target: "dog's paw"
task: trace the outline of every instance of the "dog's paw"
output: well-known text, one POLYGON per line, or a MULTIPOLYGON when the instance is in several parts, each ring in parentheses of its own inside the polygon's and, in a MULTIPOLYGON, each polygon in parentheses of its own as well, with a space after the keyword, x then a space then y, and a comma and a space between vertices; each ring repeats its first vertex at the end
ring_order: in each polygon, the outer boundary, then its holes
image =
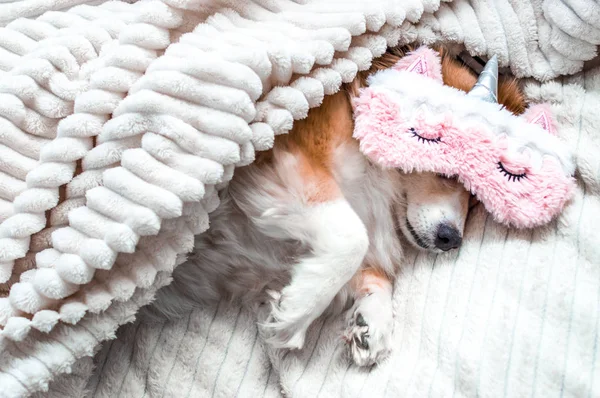
POLYGON ((347 345, 348 352, 353 362, 359 366, 370 366, 380 362, 389 356, 391 349, 393 326, 393 316, 391 307, 391 303, 383 302, 383 298, 379 297, 375 294, 363 298, 357 301, 352 309, 348 312, 348 327, 344 333, 343 338, 347 345))
POLYGON ((270 302, 270 310, 266 315, 263 309, 263 318, 259 322, 259 326, 266 342, 274 348, 287 349, 302 349, 304 345, 306 332, 308 325, 303 317, 299 314, 289 314, 282 310, 281 302, 283 297, 279 292, 272 291, 268 291, 270 302))

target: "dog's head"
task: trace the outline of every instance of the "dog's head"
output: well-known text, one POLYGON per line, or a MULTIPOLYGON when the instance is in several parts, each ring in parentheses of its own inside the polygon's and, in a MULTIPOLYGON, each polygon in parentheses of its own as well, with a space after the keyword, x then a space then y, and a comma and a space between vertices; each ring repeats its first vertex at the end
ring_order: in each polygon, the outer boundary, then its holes
MULTIPOLYGON (((440 252, 458 248, 461 243, 470 202, 475 200, 457 179, 428 172, 401 173, 400 200, 396 210, 398 226, 408 241, 419 249, 440 252)), ((466 92, 474 86, 477 80, 476 75, 465 66, 454 60, 443 51, 439 51, 442 55, 441 74, 444 84, 466 92)), ((500 78, 498 90, 498 100, 511 112, 518 115, 525 111, 526 105, 516 80, 500 78)), ((352 97, 359 96, 359 87, 365 87, 367 77, 379 71, 394 67, 404 55, 405 51, 401 49, 391 49, 375 62, 370 70, 362 74, 354 83, 350 90, 352 97)))
POLYGON ((409 242, 418 248, 434 252, 442 252, 457 248, 461 245, 463 232, 468 212, 470 196, 469 192, 465 190, 464 186, 455 179, 427 172, 415 173, 401 174, 401 194, 399 203, 396 209, 396 216, 399 227, 403 234, 409 242))
POLYGON ((483 70, 475 86, 467 93, 444 84, 442 62, 437 52, 427 47, 421 47, 403 58, 390 68, 378 72, 368 78, 367 85, 353 101, 355 126, 353 135, 360 143, 361 152, 381 167, 398 168, 407 172, 415 170, 457 175, 465 187, 475 194, 496 221, 516 228, 530 228, 548 223, 559 214, 573 195, 575 186, 573 156, 556 135, 550 106, 544 103, 531 106, 524 115, 516 116, 498 102, 498 58, 492 57, 483 70))

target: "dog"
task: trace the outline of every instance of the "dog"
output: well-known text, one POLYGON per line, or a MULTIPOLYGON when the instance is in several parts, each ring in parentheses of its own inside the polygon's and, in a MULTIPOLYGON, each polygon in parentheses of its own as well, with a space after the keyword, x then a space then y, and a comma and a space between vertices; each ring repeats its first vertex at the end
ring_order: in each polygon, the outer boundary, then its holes
MULTIPOLYGON (((253 164, 239 169, 227 187, 220 192, 221 205, 211 216, 211 228, 196 238, 195 251, 174 271, 172 284, 158 292, 153 311, 172 318, 200 303, 226 298, 244 303, 271 303, 270 315, 260 326, 270 344, 276 348, 299 349, 303 347, 306 332, 313 321, 323 314, 338 314, 347 309, 347 328, 343 333, 350 356, 357 366, 370 366, 389 355, 393 326, 392 295, 394 277, 402 264, 403 245, 410 244, 421 250, 440 253, 460 247, 471 196, 455 178, 429 173, 406 173, 372 164, 359 150, 358 142, 353 139, 353 118, 351 100, 365 84, 367 75, 394 65, 407 49, 391 49, 374 63, 370 70, 359 74, 355 80, 338 93, 325 98, 321 106, 310 111, 306 119, 297 121, 289 134, 276 137, 273 149, 259 154, 253 164)), ((445 84, 467 91, 476 83, 476 77, 469 69, 440 50, 443 61, 442 71, 445 84)), ((506 80, 499 84, 499 102, 516 114, 524 112, 525 104, 516 82, 506 80)))

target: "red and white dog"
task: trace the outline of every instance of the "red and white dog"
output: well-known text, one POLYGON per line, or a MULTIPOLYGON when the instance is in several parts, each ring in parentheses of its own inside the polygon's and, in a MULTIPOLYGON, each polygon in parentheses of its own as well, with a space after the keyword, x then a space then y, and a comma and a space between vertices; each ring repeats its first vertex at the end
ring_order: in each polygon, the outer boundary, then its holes
MULTIPOLYGON (((423 250, 442 252, 459 247, 467 215, 470 195, 458 181, 429 173, 406 173, 373 165, 359 150, 358 143, 353 138, 353 116, 350 98, 364 85, 367 74, 393 66, 404 53, 396 48, 375 61, 373 67, 337 94, 326 97, 322 105, 310 111, 306 119, 297 121, 289 134, 276 137, 274 149, 260 154, 253 165, 238 169, 228 187, 220 193, 222 204, 211 216, 211 229, 196 238, 195 252, 174 273, 174 282, 160 291, 154 306, 159 312, 173 317, 192 305, 221 298, 240 299, 245 303, 273 302, 270 316, 262 326, 269 337, 268 342, 280 348, 303 348, 307 327, 327 310, 334 313, 353 305, 348 314, 348 327, 344 334, 353 361, 361 366, 374 364, 389 353, 393 326, 392 299, 392 282, 403 260, 403 239, 423 250)), ((445 84, 467 91, 475 84, 476 78, 469 69, 444 55, 442 71, 445 84)), ((499 84, 499 101, 515 113, 523 113, 525 105, 516 84, 512 81, 499 84)))

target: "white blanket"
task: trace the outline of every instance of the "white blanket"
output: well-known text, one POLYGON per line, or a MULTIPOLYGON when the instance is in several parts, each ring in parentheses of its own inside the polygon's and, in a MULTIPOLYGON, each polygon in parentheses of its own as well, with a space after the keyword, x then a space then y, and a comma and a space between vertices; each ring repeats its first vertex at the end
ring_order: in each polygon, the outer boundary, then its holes
MULTIPOLYGON (((18 18, 31 18, 36 17, 48 11, 57 11, 66 10, 77 5, 82 4, 92 5, 104 3, 107 0, 21 0, 4 0, 0 2, 0 26, 5 26, 9 23, 18 18)), ((126 1, 129 2, 133 2, 136 0, 126 1)))
POLYGON ((117 340, 106 344, 94 360, 97 369, 87 386, 91 397, 186 397, 271 397, 280 395, 280 390, 292 397, 447 397, 523 397, 595 397, 600 395, 600 244, 595 228, 600 222, 600 96, 600 67, 567 79, 528 87, 527 94, 534 100, 553 102, 564 141, 577 155, 580 185, 575 199, 556 223, 534 231, 508 230, 492 221, 479 205, 469 217, 463 245, 458 253, 436 256, 410 252, 395 288, 394 300, 396 315, 394 351, 390 359, 370 372, 351 365, 345 357, 340 333, 344 326, 341 319, 320 320, 311 328, 305 349, 298 353, 271 352, 272 368, 267 364, 267 355, 254 325, 254 317, 245 311, 222 304, 217 308, 198 309, 187 318, 166 324, 149 324, 142 319, 121 329, 117 340))
MULTIPOLYGON (((251 316, 237 308, 199 309, 188 318, 165 325, 148 325, 142 320, 121 329, 117 340, 105 345, 92 361, 88 356, 100 341, 112 338, 115 329, 134 315, 168 279, 169 269, 160 269, 151 277, 127 263, 135 284, 118 273, 103 273, 90 284, 81 283, 81 291, 65 312, 39 311, 31 322, 11 308, 15 302, 1 298, 0 323, 10 321, 0 333, 0 396, 21 396, 45 389, 51 379, 50 392, 42 396, 81 396, 84 390, 99 396, 262 396, 277 396, 281 390, 292 396, 375 396, 472 395, 598 396, 596 356, 598 349, 599 255, 593 228, 598 222, 599 139, 597 135, 600 81, 598 70, 527 89, 530 99, 554 101, 565 140, 578 154, 580 193, 557 224, 532 232, 505 231, 477 208, 468 223, 466 241, 458 256, 431 258, 424 255, 409 257, 395 292, 397 316, 395 351, 390 361, 369 373, 351 367, 341 356, 339 319, 316 324, 302 353, 264 353, 251 316), (78 325, 56 324, 58 318, 78 325), (571 82, 582 84, 583 89, 567 85, 571 82)), ((40 148, 56 134, 56 123, 70 113, 98 112, 108 117, 114 109, 150 105, 152 97, 126 94, 156 56, 206 16, 208 2, 203 2, 197 13, 174 10, 191 2, 171 0, 168 8, 156 3, 132 8, 110 4, 99 14, 94 7, 77 9, 73 14, 45 13, 37 26, 21 19, 0 30, 0 93, 11 93, 22 86, 32 90, 17 93, 27 112, 22 114, 18 102, 5 102, 0 112, 31 134, 48 133, 20 152, 30 157, 40 156, 40 148), (124 49, 123 43, 154 50, 129 55, 141 64, 126 64, 134 73, 118 76, 103 72, 104 62, 125 59, 111 49, 124 49), (46 74, 49 62, 31 62, 45 57, 54 62, 67 60, 65 46, 79 58, 57 66, 73 81, 67 82, 61 74, 46 74), (85 95, 91 80, 91 87, 117 88, 107 97, 85 95), (8 76, 12 68, 20 68, 14 76, 31 76, 40 86, 8 76), (86 37, 84 47, 68 40, 82 34, 86 37), (80 101, 73 111, 73 99, 80 101)), ((336 90, 341 80, 349 81, 357 69, 367 68, 372 53, 381 53, 381 41, 463 42, 468 51, 485 57, 495 53, 517 75, 545 80, 579 71, 595 54, 598 45, 599 6, 589 1, 486 2, 457 0, 439 7, 437 1, 414 1, 400 3, 407 19, 399 31, 382 28, 380 37, 368 34, 352 41, 350 52, 335 54, 336 62, 311 75, 322 83, 326 95, 336 90)), ((319 95, 310 85, 295 84, 306 98, 296 104, 296 90, 275 90, 257 105, 259 116, 280 133, 288 129, 287 119, 303 117, 306 106, 317 106, 319 95), (285 107, 285 117, 277 121, 272 110, 285 107)), ((60 186, 64 174, 31 175, 35 162, 17 162, 17 156, 2 164, 2 172, 18 176, 18 186, 0 186, 0 215, 42 204, 33 195, 13 209, 11 202, 32 178, 42 185, 47 177, 60 186)), ((44 239, 32 239, 28 256, 0 264, 0 275, 10 283, 0 287, 2 294, 18 279, 29 284, 27 268, 35 267, 35 252, 49 246, 48 233, 44 239)), ((49 222, 58 226, 84 215, 78 208, 95 175, 70 182, 69 205, 53 208, 49 222)), ((65 165, 84 156, 97 132, 82 130, 82 124, 65 124, 63 132, 85 133, 79 153, 63 153, 57 143, 44 153, 47 167, 55 156, 65 156, 65 165)), ((339 24, 354 35, 381 24, 381 14, 372 13, 364 20, 330 18, 327 23, 339 24)), ((106 144, 85 159, 100 171, 121 156, 106 144)), ((291 57, 294 68, 327 64, 327 54, 311 47, 313 60, 300 50, 291 57)), ((14 241, 26 242, 44 215, 24 229, 2 223, 0 230, 14 241)), ((290 83, 285 74, 292 66, 282 65, 270 75, 260 75, 264 88, 275 82, 290 83)), ((138 87, 172 94, 171 86, 156 79, 146 79, 138 87)), ((315 15, 359 3, 330 1, 315 15)), ((153 72, 178 67, 166 57, 154 62, 153 72)), ((0 22, 16 18, 11 9, 0 3, 0 22)), ((17 305, 32 312, 47 304, 24 300, 17 305)), ((286 18, 307 24, 322 23, 291 12, 286 18)), ((140 143, 114 140, 115 150, 140 143)), ((229 29, 226 19, 211 20, 222 29, 229 29)), ((171 53, 182 58, 190 55, 175 46, 171 53)), ((32 292, 20 290, 13 297, 31 297, 32 292)), ((45 2, 39 12, 52 9, 54 2, 45 2)), ((269 145, 261 140, 254 136, 252 146, 269 145)), ((10 255, 0 241, 0 257, 10 255)), ((242 152, 243 162, 252 160, 250 152, 242 152)), ((336 42, 332 45, 347 48, 349 43, 336 42)), ((402 15, 389 11, 390 20, 402 15)), ((150 238, 144 249, 154 248, 150 238)), ((251 66, 260 73, 262 65, 251 66)))

